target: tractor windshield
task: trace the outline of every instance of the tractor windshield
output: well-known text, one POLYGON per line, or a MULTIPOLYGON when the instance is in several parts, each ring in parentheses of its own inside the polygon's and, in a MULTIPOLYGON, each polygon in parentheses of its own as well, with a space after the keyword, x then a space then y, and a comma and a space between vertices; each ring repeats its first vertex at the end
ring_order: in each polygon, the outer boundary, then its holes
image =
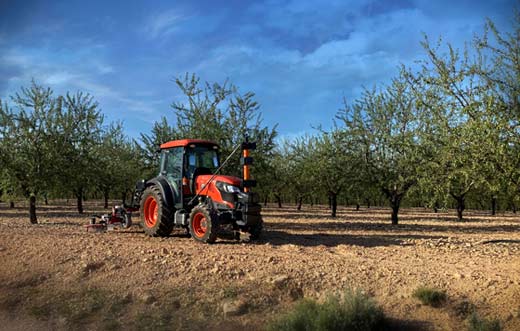
POLYGON ((194 145, 186 147, 187 163, 187 174, 189 179, 197 167, 198 168, 202 168, 202 172, 207 173, 214 173, 218 169, 219 165, 219 160, 217 147, 211 146, 192 146, 194 145))

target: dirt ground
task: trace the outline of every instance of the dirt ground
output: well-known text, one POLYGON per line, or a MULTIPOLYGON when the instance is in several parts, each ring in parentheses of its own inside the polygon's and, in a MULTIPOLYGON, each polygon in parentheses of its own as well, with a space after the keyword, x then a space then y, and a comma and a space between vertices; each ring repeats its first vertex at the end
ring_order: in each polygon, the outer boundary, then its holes
POLYGON ((292 206, 280 209, 273 206, 264 209, 265 233, 258 243, 241 243, 222 238, 212 245, 197 244, 180 229, 167 238, 149 238, 137 225, 127 230, 102 233, 86 233, 84 226, 92 213, 103 211, 99 203, 88 201, 85 215, 78 215, 72 205, 63 208, 63 201, 49 206, 39 206, 39 225, 29 225, 25 208, 8 209, 5 203, 0 204, 0 329, 9 330, 125 329, 152 330, 264 330, 267 321, 288 309, 301 297, 322 298, 331 293, 339 293, 349 288, 358 289, 372 296, 399 330, 465 330, 468 313, 474 309, 482 316, 500 319, 504 330, 520 330, 520 215, 506 214, 491 216, 485 212, 467 212, 465 222, 456 222, 453 211, 436 214, 424 209, 406 209, 401 212, 400 226, 390 226, 389 210, 340 208, 337 219, 329 218, 326 208, 305 206, 300 213, 292 206), (440 308, 425 307, 411 295, 418 286, 431 286, 445 291, 449 300, 440 308))

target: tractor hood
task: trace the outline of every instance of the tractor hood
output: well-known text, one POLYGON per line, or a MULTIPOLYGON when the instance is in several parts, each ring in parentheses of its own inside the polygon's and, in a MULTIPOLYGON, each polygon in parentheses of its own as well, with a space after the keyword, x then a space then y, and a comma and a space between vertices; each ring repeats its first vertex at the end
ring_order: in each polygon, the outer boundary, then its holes
POLYGON ((214 189, 218 191, 215 185, 219 182, 232 185, 241 188, 242 181, 240 178, 232 176, 220 175, 215 176, 209 185, 207 184, 213 176, 211 175, 200 175, 196 177, 195 184, 195 191, 203 195, 210 195, 208 191, 212 191, 214 189))
POLYGON ((243 181, 240 178, 231 176, 218 175, 213 178, 209 184, 208 183, 212 177, 212 175, 200 175, 196 177, 195 186, 196 193, 202 196, 206 196, 210 198, 215 202, 222 205, 227 206, 227 208, 234 208, 234 203, 233 192, 229 189, 239 191, 243 181))

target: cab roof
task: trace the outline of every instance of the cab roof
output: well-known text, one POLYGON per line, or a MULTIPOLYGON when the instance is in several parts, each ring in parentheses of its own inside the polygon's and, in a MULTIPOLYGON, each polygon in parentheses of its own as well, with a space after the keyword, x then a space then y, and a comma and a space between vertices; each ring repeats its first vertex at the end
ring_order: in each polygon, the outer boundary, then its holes
POLYGON ((180 140, 175 140, 164 143, 160 145, 160 149, 164 149, 176 147, 183 147, 187 146, 191 144, 199 144, 206 145, 219 146, 215 142, 207 140, 195 139, 184 139, 180 140))

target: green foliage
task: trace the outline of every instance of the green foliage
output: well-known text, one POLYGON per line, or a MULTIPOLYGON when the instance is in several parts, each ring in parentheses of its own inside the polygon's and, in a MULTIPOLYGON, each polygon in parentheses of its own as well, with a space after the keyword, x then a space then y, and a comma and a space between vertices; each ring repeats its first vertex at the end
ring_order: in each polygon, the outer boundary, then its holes
POLYGON ((469 317, 468 322, 468 331, 501 331, 502 329, 500 322, 498 319, 488 319, 481 317, 476 313, 474 313, 469 317))
POLYGON ((115 123, 106 128, 102 134, 100 144, 97 145, 94 153, 96 158, 95 164, 96 182, 96 186, 103 194, 106 200, 113 193, 120 193, 124 195, 127 191, 131 193, 138 178, 142 177, 143 168, 139 158, 139 151, 136 144, 126 137, 121 123, 115 123))
POLYGON ((142 133, 140 135, 141 144, 135 143, 140 155, 140 159, 142 163, 142 173, 144 178, 150 178, 156 176, 159 168, 159 155, 158 150, 160 145, 165 142, 175 139, 177 136, 173 127, 170 126, 166 118, 162 117, 160 121, 154 123, 150 135, 142 133))
POLYGON ((70 190, 77 199, 79 212, 83 213, 82 201, 86 190, 96 185, 98 178, 98 174, 95 170, 98 165, 97 161, 96 148, 101 142, 101 136, 103 132, 103 117, 98 106, 91 95, 78 92, 74 94, 68 93, 59 99, 62 106, 59 112, 57 126, 61 132, 56 136, 59 152, 54 162, 60 170, 60 181, 61 187, 70 190))
POLYGON ((413 297, 418 299, 425 305, 435 307, 439 307, 445 302, 447 297, 445 292, 440 290, 428 287, 421 286, 414 291, 412 295, 413 297))
MULTIPOLYGON (((0 101, 0 159, 2 166, 0 173, 0 190, 4 196, 11 198, 19 196, 34 199, 39 196, 47 196, 51 193, 58 197, 65 197, 70 192, 77 197, 78 211, 82 213, 82 199, 87 192, 94 194, 100 190, 104 192, 113 187, 125 192, 134 184, 140 171, 135 155, 135 146, 124 136, 121 124, 112 124, 108 128, 103 126, 103 117, 93 97, 81 92, 54 97, 51 89, 43 87, 33 81, 30 88, 23 88, 11 98, 14 109, 5 102, 0 101)), ((36 222, 35 208, 30 208, 30 222, 36 222)))
POLYGON ((12 109, 4 102, 0 101, 0 134, 2 138, 0 146, 0 158, 4 169, 3 176, 4 180, 9 183, 12 191, 21 193, 26 198, 32 195, 36 195, 42 190, 51 187, 57 178, 57 171, 53 164, 57 154, 56 137, 58 133, 56 125, 60 109, 60 102, 54 97, 51 89, 42 87, 33 81, 30 88, 23 88, 11 98, 16 108, 12 109))
POLYGON ((345 149, 355 155, 357 174, 353 177, 362 179, 360 185, 377 187, 385 195, 393 209, 392 221, 395 225, 398 221, 397 214, 402 200, 410 188, 418 182, 418 172, 425 159, 423 145, 420 135, 423 123, 419 120, 423 109, 417 106, 414 97, 403 77, 399 77, 382 91, 372 90, 366 90, 361 98, 355 101, 353 105, 345 104, 345 108, 337 114, 337 118, 342 125, 340 129, 345 149))
POLYGON ((341 299, 336 296, 330 296, 323 304, 310 299, 305 299, 296 304, 292 311, 288 312, 269 324, 268 330, 279 331, 339 331, 343 330, 354 331, 362 331, 383 330, 387 325, 383 312, 370 298, 358 292, 346 291, 344 297, 341 299))
MULTIPOLYGON (((192 138, 212 140, 219 144, 222 157, 227 157, 248 135, 250 141, 257 141, 257 150, 252 152, 252 156, 255 160, 253 171, 256 180, 264 185, 268 184, 270 165, 269 161, 275 146, 276 128, 271 128, 262 125, 261 113, 259 104, 254 100, 255 96, 253 92, 239 93, 238 88, 225 81, 224 83, 202 83, 197 76, 188 74, 175 80, 177 86, 187 101, 176 101, 172 103, 172 108, 175 122, 171 126, 166 118, 162 118, 161 122, 155 123, 151 135, 141 134, 141 140, 145 146, 141 150, 150 175, 157 171, 157 157, 155 151, 160 144, 170 140, 192 138)), ((223 170, 223 173, 240 176, 241 171, 239 155, 235 155, 223 170)))

